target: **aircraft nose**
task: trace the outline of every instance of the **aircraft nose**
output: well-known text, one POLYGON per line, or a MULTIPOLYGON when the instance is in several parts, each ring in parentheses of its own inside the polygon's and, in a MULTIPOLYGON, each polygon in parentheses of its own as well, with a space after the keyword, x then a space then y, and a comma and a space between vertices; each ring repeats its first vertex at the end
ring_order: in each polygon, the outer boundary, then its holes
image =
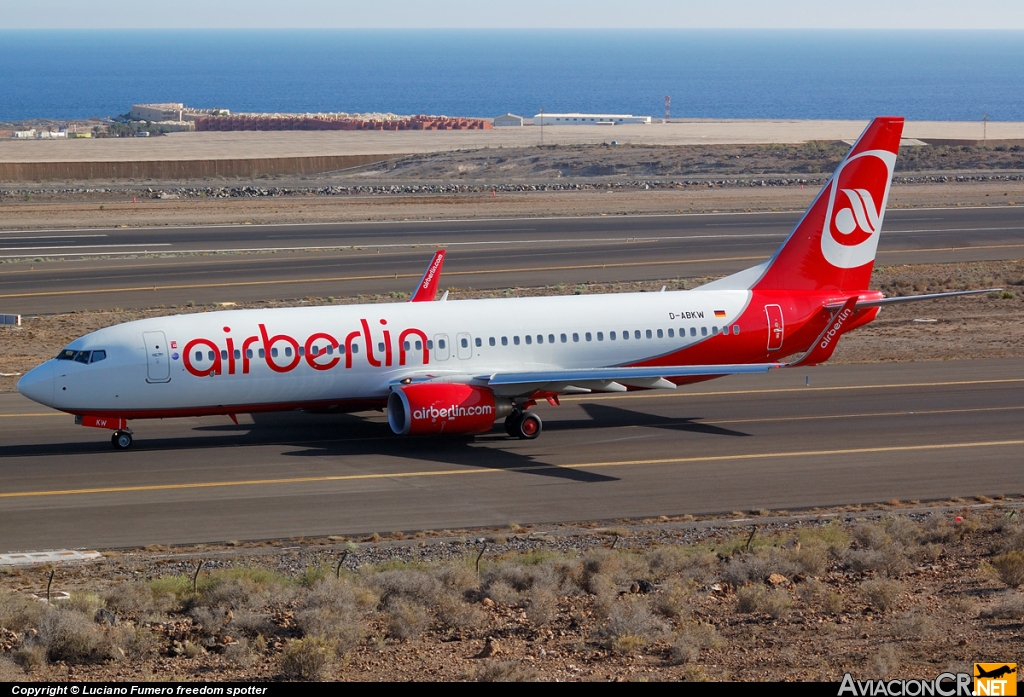
POLYGON ((53 406, 55 383, 52 363, 49 361, 31 370, 18 381, 17 388, 21 394, 32 400, 47 406, 53 406))

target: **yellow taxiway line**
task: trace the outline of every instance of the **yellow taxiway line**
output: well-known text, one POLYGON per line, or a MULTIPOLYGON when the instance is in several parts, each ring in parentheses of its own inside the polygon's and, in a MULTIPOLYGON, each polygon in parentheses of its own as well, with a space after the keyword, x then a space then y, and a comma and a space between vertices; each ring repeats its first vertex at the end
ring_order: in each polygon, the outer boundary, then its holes
POLYGON ((527 472, 546 469, 582 469, 589 470, 601 468, 626 467, 760 460, 802 457, 820 457, 907 452, 918 452, 1016 446, 1024 445, 1024 440, 992 441, 904 446, 890 446, 825 450, 793 451, 707 456, 559 464, 541 464, 509 468, 468 467, 464 469, 302 477, 130 486, 105 487, 0 493, 0 499, 179 490, 253 486, 262 486, 389 479, 405 479, 513 472, 527 472))

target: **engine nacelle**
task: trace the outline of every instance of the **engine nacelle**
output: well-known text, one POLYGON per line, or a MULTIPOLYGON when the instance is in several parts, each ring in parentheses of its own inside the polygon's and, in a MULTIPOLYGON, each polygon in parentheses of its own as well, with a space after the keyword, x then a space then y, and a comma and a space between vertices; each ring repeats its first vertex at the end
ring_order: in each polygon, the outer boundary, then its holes
POLYGON ((495 421, 508 415, 512 410, 512 401, 505 399, 496 400, 492 391, 486 388, 463 384, 439 383, 421 383, 394 388, 388 399, 387 411, 389 424, 394 433, 400 435, 439 434, 463 434, 482 433, 491 429, 495 421))

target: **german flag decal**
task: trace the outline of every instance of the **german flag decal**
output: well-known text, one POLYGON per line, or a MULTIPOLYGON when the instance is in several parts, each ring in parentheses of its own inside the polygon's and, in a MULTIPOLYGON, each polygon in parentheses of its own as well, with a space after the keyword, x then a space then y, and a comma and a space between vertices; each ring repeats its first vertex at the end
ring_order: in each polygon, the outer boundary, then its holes
POLYGON ((722 318, 726 317, 726 311, 722 310, 715 310, 714 313, 716 318, 722 318))

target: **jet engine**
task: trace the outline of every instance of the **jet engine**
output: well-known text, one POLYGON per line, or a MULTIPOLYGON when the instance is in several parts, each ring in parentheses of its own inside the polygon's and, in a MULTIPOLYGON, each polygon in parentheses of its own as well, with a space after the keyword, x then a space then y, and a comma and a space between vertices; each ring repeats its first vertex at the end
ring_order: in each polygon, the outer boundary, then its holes
POLYGON ((511 400, 500 398, 496 399, 492 391, 486 388, 463 384, 439 383, 423 383, 395 387, 388 398, 387 411, 389 424, 394 433, 400 435, 441 434, 465 434, 482 433, 491 429, 495 421, 511 414, 513 409, 511 400))

